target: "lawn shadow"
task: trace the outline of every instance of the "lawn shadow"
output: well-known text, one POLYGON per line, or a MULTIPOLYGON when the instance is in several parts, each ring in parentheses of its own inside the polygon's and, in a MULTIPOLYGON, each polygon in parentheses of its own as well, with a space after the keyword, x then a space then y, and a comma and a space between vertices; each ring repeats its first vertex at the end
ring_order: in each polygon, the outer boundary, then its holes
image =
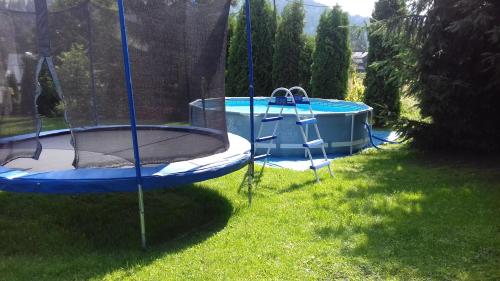
MULTIPOLYGON (((499 223, 494 219, 499 208, 497 203, 500 199, 500 173, 491 173, 490 166, 482 178, 482 167, 478 167, 474 164, 459 164, 454 160, 441 158, 439 163, 429 167, 430 162, 436 163, 431 156, 419 155, 413 152, 386 151, 367 156, 362 163, 336 173, 348 182, 341 199, 329 208, 333 214, 338 210, 348 210, 349 217, 316 227, 315 234, 323 240, 340 240, 342 255, 353 259, 367 261, 371 266, 365 268, 382 270, 391 276, 404 276, 405 272, 416 272, 425 279, 459 279, 464 277, 481 280, 495 277, 495 268, 500 262, 500 250, 496 245, 495 238, 498 232, 499 223), (366 185, 367 180, 373 184, 366 185)), ((318 208, 324 208, 325 204, 318 204, 318 208)), ((318 196, 316 200, 327 200, 318 196)), ((377 273, 368 271, 367 275, 377 273)))
MULTIPOLYGON (((151 191, 144 194, 148 251, 141 250, 138 212, 137 193, 121 193, 73 196, 19 194, 0 192, 0 258, 12 261, 12 266, 0 263, 0 275, 16 277, 21 280, 43 275, 42 271, 53 270, 52 265, 57 264, 65 273, 54 275, 62 279, 78 279, 97 278, 122 267, 146 265, 160 257, 184 250, 203 241, 225 227, 233 211, 230 201, 215 191, 198 186, 191 185, 174 189, 151 191), (17 268, 23 268, 22 272, 15 272, 17 268)), ((54 276, 45 274, 46 278, 53 280, 54 276)))
MULTIPOLYGON (((262 181, 262 179, 265 173, 265 168, 263 171, 262 167, 259 167, 258 165, 255 165, 254 170, 254 177, 252 182, 253 184, 253 188, 258 188, 262 181)), ((244 175, 240 184, 238 187, 237 192, 239 193, 243 190, 248 187, 248 170, 247 170, 244 175)))

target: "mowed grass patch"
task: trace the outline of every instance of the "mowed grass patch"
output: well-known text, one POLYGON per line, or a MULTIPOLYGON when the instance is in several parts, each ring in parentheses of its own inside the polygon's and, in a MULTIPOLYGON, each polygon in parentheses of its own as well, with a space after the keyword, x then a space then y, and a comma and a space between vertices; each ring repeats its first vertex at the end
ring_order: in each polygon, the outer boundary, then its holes
POLYGON ((371 149, 357 155, 333 161, 334 178, 329 178, 327 170, 320 171, 322 182, 316 185, 311 171, 299 172, 283 169, 266 168, 253 193, 252 206, 248 205, 246 190, 237 191, 244 175, 244 170, 216 179, 172 190, 161 190, 147 193, 145 200, 147 232, 151 247, 146 251, 140 250, 140 242, 136 194, 114 194, 75 196, 32 195, 0 193, 0 280, 196 280, 257 280, 262 279, 287 280, 429 280, 492 280, 500 278, 500 170, 494 159, 486 165, 416 153, 403 145, 393 145, 379 151, 371 149))

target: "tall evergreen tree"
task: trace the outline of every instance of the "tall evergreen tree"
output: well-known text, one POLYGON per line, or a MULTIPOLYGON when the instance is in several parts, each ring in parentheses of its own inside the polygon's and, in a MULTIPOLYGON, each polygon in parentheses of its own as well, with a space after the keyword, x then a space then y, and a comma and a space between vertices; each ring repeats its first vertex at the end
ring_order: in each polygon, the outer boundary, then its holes
POLYGON ((315 44, 314 37, 310 36, 305 36, 305 41, 301 51, 301 54, 299 64, 299 86, 303 87, 308 93, 311 91, 311 69, 313 61, 314 45, 315 44))
MULTIPOLYGON (((228 20, 228 27, 226 41, 227 39, 226 48, 226 58, 228 58, 229 56, 230 45, 233 39, 234 34, 235 32, 236 26, 237 20, 236 22, 236 17, 234 14, 230 14, 228 20)), ((226 59, 226 70, 227 70, 229 62, 229 61, 230 60, 226 59)))
POLYGON ((333 9, 325 11, 321 16, 317 30, 316 41, 316 46, 313 59, 311 83, 312 89, 312 94, 317 97, 340 99, 344 99, 347 94, 348 86, 348 74, 350 63, 350 57, 351 53, 349 43, 349 23, 347 14, 341 10, 340 6, 336 5, 333 9))
MULTIPOLYGON (((410 94, 418 98, 422 115, 427 119, 423 121, 404 119, 400 125, 400 131, 405 132, 407 137, 412 137, 418 147, 429 149, 436 149, 468 150, 484 152, 500 152, 497 105, 500 104, 500 34, 500 2, 496 0, 416 0, 415 5, 409 6, 411 16, 401 17, 383 22, 380 28, 386 36, 398 40, 401 50, 395 60, 391 60, 389 71, 396 64, 398 69, 397 78, 406 83, 410 94)), ((383 71, 388 68, 383 64, 383 71)))
MULTIPOLYGON (((366 88, 364 102, 374 108, 374 120, 376 125, 383 125, 391 121, 395 121, 399 118, 400 112, 400 86, 397 79, 391 79, 392 72, 396 70, 387 68, 383 71, 377 67, 377 63, 382 63, 390 60, 399 53, 398 48, 386 37, 378 31, 375 24, 369 29, 368 40, 369 40, 368 65, 366 76, 364 83, 366 88)), ((403 0, 379 0, 375 5, 371 20, 372 23, 390 19, 396 16, 404 15, 404 4, 403 0)))
POLYGON ((282 15, 282 19, 279 24, 277 29, 276 38, 275 50, 273 58, 273 81, 274 87, 290 87, 298 85, 300 81, 300 60, 304 45, 304 37, 303 33, 305 12, 303 6, 303 2, 300 0, 291 2, 285 6, 282 15))
POLYGON ((468 0, 459 1, 451 0, 435 1, 428 13, 423 31, 425 37, 419 57, 418 68, 421 90, 421 98, 422 114, 432 117, 432 123, 424 135, 426 139, 416 139, 422 144, 431 145, 437 148, 455 148, 482 151, 500 151, 497 106, 500 102, 500 2, 496 0, 486 0, 482 1, 468 0))
MULTIPOLYGON (((275 27, 272 9, 267 0, 250 0, 251 4, 252 45, 253 51, 254 75, 254 90, 256 96, 261 96, 270 95, 273 89, 272 80, 272 66, 274 46, 275 27)), ((246 27, 245 6, 243 5, 238 14, 237 23, 234 34, 231 41, 229 52, 226 87, 226 96, 246 96, 248 93, 248 75, 247 58, 246 27)))

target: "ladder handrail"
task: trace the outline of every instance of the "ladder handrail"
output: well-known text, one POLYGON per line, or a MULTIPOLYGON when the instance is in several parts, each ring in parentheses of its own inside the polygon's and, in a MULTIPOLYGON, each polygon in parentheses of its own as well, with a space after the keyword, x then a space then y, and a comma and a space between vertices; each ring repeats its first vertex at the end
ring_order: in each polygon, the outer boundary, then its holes
MULTIPOLYGON (((292 90, 297 90, 302 93, 307 100, 311 100, 310 99, 306 91, 302 87, 298 86, 294 86, 289 89, 290 92, 294 91, 292 90)), ((309 133, 309 124, 306 124, 305 136, 307 140, 308 139, 309 133)), ((309 103, 309 109, 311 116, 311 118, 315 118, 311 105, 309 103)), ((304 157, 306 157, 308 156, 307 151, 306 149, 304 152, 304 157)))
MULTIPOLYGON (((272 92, 269 102, 271 101, 275 94, 281 91, 285 91, 286 92, 285 96, 288 96, 289 94, 293 96, 292 94, 288 89, 283 87, 279 87, 272 92)), ((267 117, 269 113, 270 106, 268 102, 268 105, 264 114, 264 118, 268 118, 267 117)), ((257 138, 259 138, 262 130, 262 123, 260 127, 259 126, 259 131, 257 135, 257 138)), ((278 115, 278 116, 282 116, 282 113, 284 108, 285 107, 281 106, 281 109, 278 115)), ((277 129, 276 127, 273 133, 274 135, 277 129)))
MULTIPOLYGON (((298 86, 295 86, 289 89, 290 92, 294 90, 298 90, 303 93, 304 97, 306 97, 309 101, 310 99, 307 93, 302 87, 298 86)), ((311 104, 309 102, 309 110, 311 117, 311 118, 315 118, 314 112, 313 112, 311 104)), ((318 126, 314 126, 315 128, 316 133, 318 138, 320 138, 320 134, 319 131, 318 126)), ((307 135, 308 137, 308 134, 307 135)))
POLYGON ((307 99, 309 99, 309 98, 306 91, 301 87, 299 86, 295 86, 288 89, 291 93, 294 90, 298 90, 302 92, 307 99))
MULTIPOLYGON (((304 147, 306 154, 309 158, 312 167, 313 165, 314 167, 314 161, 309 147, 304 147)), ((308 135, 306 136, 304 129, 301 125, 300 127, 300 131, 302 135, 304 143, 308 142, 308 135)), ((297 123, 301 120, 296 104, 294 107, 294 109, 297 123)), ((301 90, 307 98, 307 94, 303 88, 297 86, 295 87, 290 88, 290 93, 292 89, 296 89, 301 90)), ((311 105, 309 103, 309 110, 311 115, 310 118, 315 118, 312 109, 311 105)), ((316 170, 313 170, 314 173, 316 178, 317 182, 319 182, 319 178, 316 170)), ((320 138, 319 132, 316 137, 320 138)), ((295 98, 294 100, 293 98, 293 102, 295 105, 295 98)), ((316 123, 315 126, 317 128, 316 123)))
MULTIPOLYGON (((309 101, 310 101, 310 99, 307 93, 302 87, 298 86, 293 86, 295 87, 291 87, 289 90, 291 93, 294 90, 298 90, 303 93, 304 97, 309 101)), ((315 118, 314 113, 312 109, 312 107, 310 103, 309 104, 309 111, 311 115, 311 118, 315 118)))
POLYGON ((274 90, 273 91, 270 97, 271 98, 273 98, 275 94, 281 91, 285 91, 286 93, 285 97, 286 96, 291 95, 289 96, 293 97, 293 95, 289 89, 283 87, 279 87, 274 90))

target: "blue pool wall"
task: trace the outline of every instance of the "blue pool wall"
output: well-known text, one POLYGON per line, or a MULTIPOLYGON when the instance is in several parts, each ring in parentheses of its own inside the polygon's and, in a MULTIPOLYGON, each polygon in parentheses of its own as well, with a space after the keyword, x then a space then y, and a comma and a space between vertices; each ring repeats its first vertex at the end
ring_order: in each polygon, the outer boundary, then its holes
MULTIPOLYGON (((366 109, 361 111, 351 112, 323 112, 314 114, 318 121, 318 126, 321 136, 325 143, 325 148, 327 153, 336 153, 349 154, 351 151, 351 126, 352 118, 354 118, 352 152, 356 152, 368 145, 369 141, 368 133, 364 126, 364 122, 371 121, 372 108, 362 104, 366 109)), ((305 152, 302 145, 303 141, 299 126, 295 124, 296 120, 295 114, 283 114, 284 118, 279 124, 277 135, 270 153, 274 156, 302 156, 305 152)), ((249 114, 236 111, 232 111, 226 110, 226 120, 228 132, 241 136, 249 140, 250 136, 249 114)), ((202 112, 198 101, 191 104, 191 122, 193 126, 201 125, 199 119, 202 112)), ((259 113, 254 115, 255 129, 255 135, 257 136, 264 113, 259 113)), ((264 123, 264 127, 261 136, 266 136, 271 135, 275 122, 264 123)), ((256 155, 264 153, 269 146, 269 141, 264 143, 256 143, 256 155)), ((313 125, 309 125, 309 140, 317 139, 316 133, 313 125)), ((321 154, 321 149, 315 148, 310 150, 315 155, 321 154)), ((206 107, 208 111, 211 104, 206 102, 206 107)), ((304 115, 300 118, 306 118, 310 115, 304 115)), ((244 98, 228 98, 231 99, 246 99, 244 98)), ((312 99, 313 102, 320 99, 312 99)), ((322 103, 328 100, 321 100, 322 103)), ((277 116, 272 114, 268 116, 277 116)))

